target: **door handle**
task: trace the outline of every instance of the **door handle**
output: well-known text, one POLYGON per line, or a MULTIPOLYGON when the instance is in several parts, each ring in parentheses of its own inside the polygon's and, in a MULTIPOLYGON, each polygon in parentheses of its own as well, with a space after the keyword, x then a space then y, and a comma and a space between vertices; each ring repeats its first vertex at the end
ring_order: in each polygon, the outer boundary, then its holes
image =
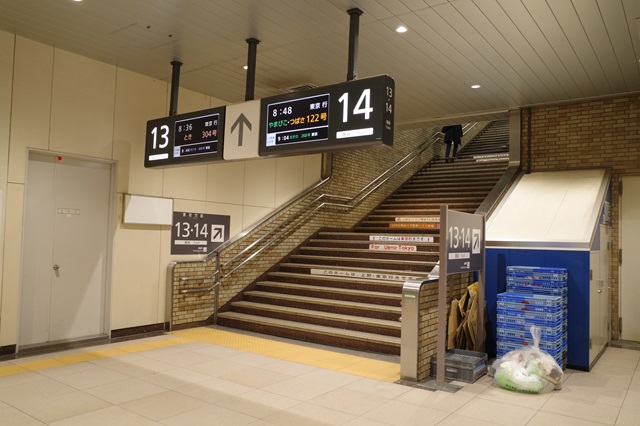
POLYGON ((60 267, 58 267, 60 266, 56 264, 53 266, 53 270, 56 271, 58 271, 60 267))

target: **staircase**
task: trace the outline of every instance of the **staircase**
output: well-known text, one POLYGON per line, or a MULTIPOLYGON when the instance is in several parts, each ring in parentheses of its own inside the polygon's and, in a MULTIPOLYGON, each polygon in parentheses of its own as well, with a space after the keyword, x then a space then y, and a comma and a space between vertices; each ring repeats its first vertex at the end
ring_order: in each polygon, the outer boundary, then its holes
POLYGON ((271 272, 244 291, 239 299, 226 304, 218 315, 219 325, 353 349, 399 355, 400 345, 401 288, 406 279, 426 277, 439 259, 439 231, 437 227, 441 204, 447 204, 451 210, 474 213, 509 165, 504 154, 508 152, 508 121, 492 122, 480 135, 460 150, 457 160, 452 163, 436 160, 427 165, 383 202, 351 230, 320 231, 271 272))

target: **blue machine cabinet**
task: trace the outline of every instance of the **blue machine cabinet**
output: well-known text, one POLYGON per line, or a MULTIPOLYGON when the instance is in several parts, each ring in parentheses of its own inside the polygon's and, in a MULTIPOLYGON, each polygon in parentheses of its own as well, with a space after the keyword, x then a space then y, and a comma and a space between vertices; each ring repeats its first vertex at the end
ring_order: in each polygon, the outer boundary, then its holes
POLYGON ((506 291, 506 266, 533 266, 566 268, 568 272, 568 322, 567 367, 580 370, 589 371, 589 358, 590 270, 590 250, 527 249, 519 248, 486 248, 485 280, 485 294, 488 324, 485 349, 488 354, 494 356, 496 352, 496 332, 497 294, 506 291))

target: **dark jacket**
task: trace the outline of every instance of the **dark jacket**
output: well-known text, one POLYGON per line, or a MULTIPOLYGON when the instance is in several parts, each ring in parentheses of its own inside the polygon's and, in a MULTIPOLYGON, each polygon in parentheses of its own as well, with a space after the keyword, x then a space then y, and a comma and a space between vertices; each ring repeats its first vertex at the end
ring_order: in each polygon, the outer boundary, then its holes
POLYGON ((463 134, 462 126, 458 124, 459 125, 444 126, 442 129, 442 133, 444 133, 444 142, 450 142, 452 141, 458 144, 460 143, 462 138, 463 134))

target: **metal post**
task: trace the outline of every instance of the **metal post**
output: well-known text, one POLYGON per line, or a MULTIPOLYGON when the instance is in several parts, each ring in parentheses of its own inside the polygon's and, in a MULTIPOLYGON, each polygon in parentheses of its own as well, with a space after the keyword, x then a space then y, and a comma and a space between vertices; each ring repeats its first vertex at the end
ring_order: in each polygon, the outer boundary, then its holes
MULTIPOLYGON (((475 350, 479 352, 485 352, 485 269, 486 247, 482 247, 481 256, 482 261, 481 262, 482 268, 479 272, 477 295, 478 307, 477 321, 476 338, 476 346, 475 350)), ((482 231, 483 239, 486 238, 486 214, 482 214, 482 231)))
POLYGON ((250 38, 246 40, 248 47, 247 72, 246 84, 245 101, 253 100, 254 98, 255 81, 256 73, 256 68, 257 46, 260 42, 260 41, 254 38, 250 38))
POLYGON ((178 97, 179 90, 180 68, 183 64, 178 61, 171 61, 172 68, 172 72, 171 89, 170 99, 169 116, 177 115, 178 97))
POLYGON ((441 205, 440 214, 440 224, 439 241, 440 251, 439 256, 440 260, 439 275, 438 302, 438 330, 437 349, 436 381, 438 387, 443 387, 445 378, 445 367, 447 324, 447 279, 448 275, 446 254, 447 256, 446 239, 447 219, 448 205, 441 205))
POLYGON ((352 8, 347 11, 350 16, 349 43, 348 70, 347 77, 347 81, 351 81, 357 79, 358 53, 359 23, 359 18, 363 13, 363 11, 357 8, 352 8))

